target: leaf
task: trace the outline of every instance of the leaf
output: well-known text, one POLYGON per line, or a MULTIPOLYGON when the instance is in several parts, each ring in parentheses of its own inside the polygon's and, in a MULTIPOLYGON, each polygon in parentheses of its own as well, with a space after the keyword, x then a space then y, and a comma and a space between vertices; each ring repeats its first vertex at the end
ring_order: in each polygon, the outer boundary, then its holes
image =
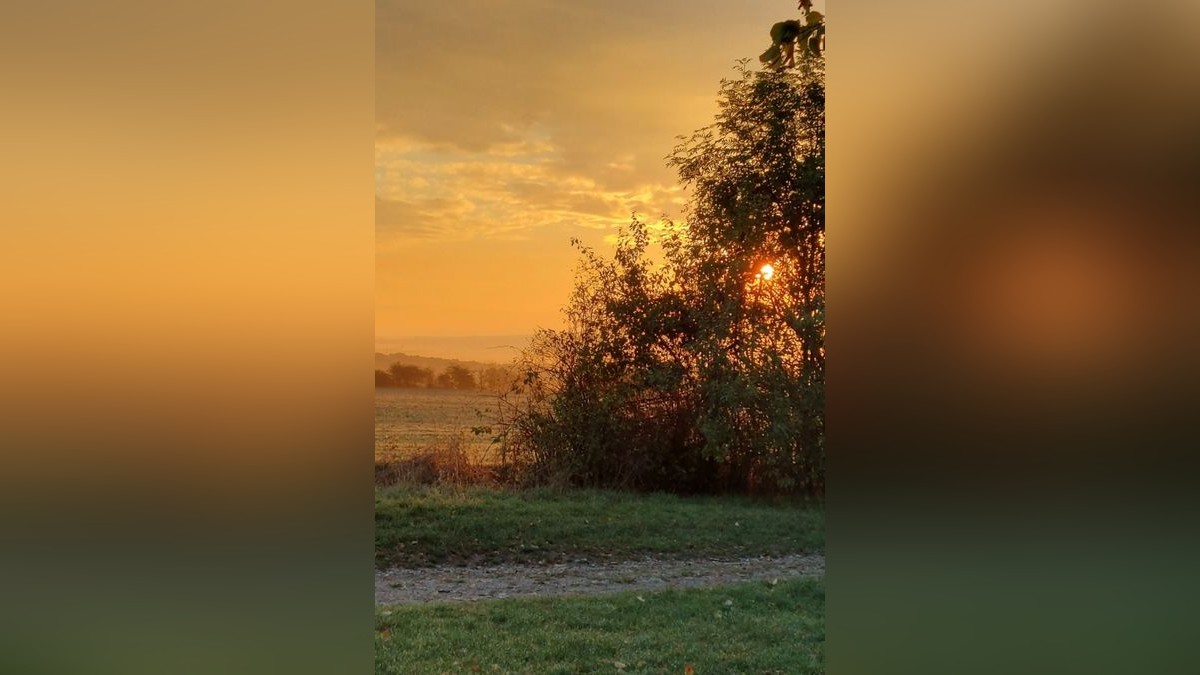
POLYGON ((695 675, 695 670, 691 664, 685 664, 684 671, 684 675, 695 675))
POLYGON ((811 26, 820 23, 824 20, 824 15, 818 11, 812 10, 807 14, 806 19, 806 23, 811 26))
POLYGON ((806 46, 806 51, 819 55, 821 52, 821 35, 814 33, 805 44, 806 46))

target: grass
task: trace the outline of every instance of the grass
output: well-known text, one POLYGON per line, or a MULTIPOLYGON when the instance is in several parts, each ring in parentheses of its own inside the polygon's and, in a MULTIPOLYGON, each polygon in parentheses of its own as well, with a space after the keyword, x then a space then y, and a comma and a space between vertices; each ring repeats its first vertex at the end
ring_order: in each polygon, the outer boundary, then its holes
POLYGON ((377 491, 375 507, 376 565, 413 567, 445 562, 484 561, 543 562, 583 557, 610 560, 625 559, 650 553, 667 557, 728 557, 818 551, 824 550, 824 509, 795 502, 774 505, 739 497, 688 498, 662 494, 647 495, 588 490, 575 491, 466 489, 396 487, 377 491))
POLYGON ((754 582, 700 590, 671 591, 649 594, 624 593, 586 598, 507 600, 464 605, 447 604, 382 608, 376 612, 376 673, 686 673, 689 665, 697 675, 716 673, 823 673, 824 649, 824 589, 822 580, 781 580, 776 586, 754 582))

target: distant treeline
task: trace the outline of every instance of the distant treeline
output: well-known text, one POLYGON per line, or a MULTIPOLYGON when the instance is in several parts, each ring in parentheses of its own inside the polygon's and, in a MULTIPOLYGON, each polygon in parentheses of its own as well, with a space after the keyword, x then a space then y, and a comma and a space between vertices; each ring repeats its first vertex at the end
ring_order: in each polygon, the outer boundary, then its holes
POLYGON ((410 388, 423 388, 502 391, 508 388, 512 381, 511 372, 506 368, 499 366, 476 370, 472 370, 460 365, 451 365, 438 374, 433 369, 395 363, 386 370, 375 370, 375 387, 410 388))

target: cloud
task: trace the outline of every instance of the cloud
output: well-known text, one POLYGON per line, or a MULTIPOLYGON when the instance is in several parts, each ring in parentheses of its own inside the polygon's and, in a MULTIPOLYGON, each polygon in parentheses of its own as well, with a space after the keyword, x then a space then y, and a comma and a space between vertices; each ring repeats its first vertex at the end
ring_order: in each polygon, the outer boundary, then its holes
POLYGON ((535 229, 558 226, 609 229, 626 225, 632 211, 652 216, 678 209, 682 197, 678 188, 671 185, 639 185, 627 190, 606 188, 599 180, 562 169, 558 148, 536 138, 511 140, 486 151, 476 151, 400 138, 378 142, 376 150, 377 237, 393 241, 433 238, 461 241, 494 237, 523 237, 535 229))
POLYGON ((675 173, 665 161, 680 136, 711 122, 718 83, 738 58, 759 54, 772 21, 791 16, 778 0, 659 2, 582 0, 566 3, 541 0, 465 0, 453 4, 381 0, 377 4, 377 106, 376 191, 383 205, 377 219, 379 236, 397 238, 519 236, 531 229, 558 225, 609 229, 628 222, 630 213, 680 215, 675 173))

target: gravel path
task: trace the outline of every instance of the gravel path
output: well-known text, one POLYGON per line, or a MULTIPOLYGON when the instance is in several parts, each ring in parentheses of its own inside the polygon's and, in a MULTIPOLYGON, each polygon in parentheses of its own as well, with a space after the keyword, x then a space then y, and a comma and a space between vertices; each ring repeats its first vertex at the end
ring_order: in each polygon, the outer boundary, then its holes
POLYGON ((666 560, 649 557, 621 562, 601 563, 582 560, 573 562, 541 565, 505 564, 482 566, 442 566, 419 569, 396 568, 375 572, 375 601, 377 605, 411 604, 541 596, 556 596, 636 590, 652 591, 673 588, 693 588, 740 581, 780 579, 799 576, 819 576, 824 574, 824 554, 797 554, 780 557, 763 557, 732 560, 666 560))

